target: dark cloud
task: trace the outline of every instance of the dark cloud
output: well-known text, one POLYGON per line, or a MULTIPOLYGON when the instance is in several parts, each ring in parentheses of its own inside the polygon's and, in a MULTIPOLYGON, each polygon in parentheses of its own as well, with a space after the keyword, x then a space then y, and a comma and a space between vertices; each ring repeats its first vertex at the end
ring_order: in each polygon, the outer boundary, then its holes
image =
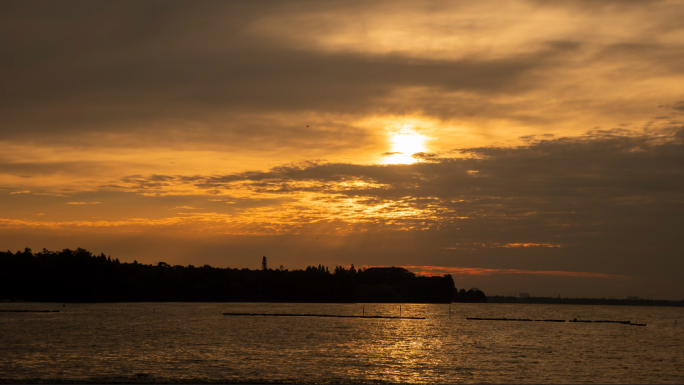
POLYGON ((412 87, 427 87, 451 91, 501 92, 507 90, 517 93, 533 84, 521 81, 522 75, 545 62, 550 53, 543 52, 527 57, 490 61, 463 60, 438 62, 410 60, 399 57, 370 58, 351 55, 323 55, 304 52, 241 48, 218 54, 196 55, 160 55, 142 59, 136 57, 97 62, 71 60, 30 71, 23 68, 16 72, 4 70, 5 97, 2 101, 7 122, 27 128, 44 127, 49 119, 52 127, 71 128, 86 128, 95 124, 105 127, 129 121, 196 119, 205 114, 216 114, 226 110, 240 110, 301 111, 312 110, 342 113, 359 113, 373 107, 368 104, 379 101, 397 89, 412 87), (38 106, 43 111, 38 117, 29 113, 38 106))
POLYGON ((684 101, 678 101, 678 102, 672 105, 671 108, 674 110, 680 111, 684 112, 684 101))
POLYGON ((435 209, 430 219, 411 218, 412 221, 428 221, 447 227, 457 217, 467 217, 497 231, 512 230, 518 236, 524 233, 564 236, 578 236, 598 231, 607 236, 618 236, 609 226, 622 229, 626 226, 651 231, 657 228, 667 234, 682 224, 680 215, 684 209, 684 129, 680 128, 665 140, 657 136, 628 135, 620 131, 596 131, 583 137, 542 140, 520 147, 487 147, 459 150, 472 156, 461 158, 439 158, 421 157, 427 161, 408 165, 367 165, 312 162, 275 167, 267 171, 257 171, 223 175, 185 177, 157 176, 148 177, 134 176, 122 181, 138 188, 157 187, 164 184, 191 184, 202 189, 220 189, 246 188, 265 193, 315 192, 358 199, 361 204, 368 205, 374 202, 391 202, 420 209, 430 205, 435 209), (364 182, 368 185, 338 183, 351 181, 364 182))
POLYGON ((598 2, 590 0, 572 0, 561 2, 555 2, 544 0, 527 0, 527 2, 540 6, 555 7, 561 8, 566 7, 578 7, 582 9, 593 11, 600 10, 613 11, 617 9, 625 9, 625 7, 632 7, 641 8, 645 6, 661 4, 668 0, 607 0, 598 2))
POLYGON ((655 78, 665 76, 681 76, 684 72, 684 46, 680 45, 666 44, 647 42, 632 42, 628 43, 609 44, 603 47, 595 54, 593 61, 600 62, 610 63, 612 67, 612 76, 651 78, 655 78))
POLYGON ((80 161, 52 161, 54 162, 41 161, 37 162, 5 159, 0 158, 0 174, 6 174, 18 176, 35 177, 41 177, 52 176, 62 174, 85 175, 97 175, 111 172, 117 166, 104 162, 92 161, 88 162, 80 161))
POLYGON ((636 194, 656 192, 674 192, 684 188, 684 179, 677 178, 683 172, 684 154, 679 138, 682 134, 680 128, 667 142, 650 136, 628 135, 618 130, 593 132, 583 137, 540 140, 526 146, 512 147, 484 147, 458 150, 471 156, 463 158, 436 158, 423 153, 417 157, 429 161, 408 165, 368 165, 310 162, 276 167, 266 171, 253 171, 213 177, 195 177, 199 187, 226 187, 235 182, 266 182, 275 183, 308 181, 331 182, 350 180, 362 180, 392 186, 382 193, 387 194, 394 188, 409 186, 417 192, 448 197, 473 194, 491 196, 511 196, 542 192, 562 196, 604 191, 608 194, 636 194))
POLYGON ((496 59, 474 59, 442 60, 411 58, 393 54, 330 53, 308 50, 239 32, 255 18, 264 17, 280 8, 276 3, 273 8, 235 3, 211 2, 199 5, 182 2, 138 2, 94 3, 82 2, 38 3, 6 2, 0 18, 3 30, 0 40, 8 59, 0 63, 3 92, 0 97, 3 136, 35 137, 36 131, 48 137, 75 131, 144 131, 161 125, 165 131, 188 122, 205 122, 219 132, 226 131, 243 136, 274 135, 286 128, 289 135, 301 138, 320 130, 320 126, 306 130, 303 124, 279 124, 278 128, 261 125, 258 132, 248 125, 224 123, 228 115, 265 111, 274 112, 308 111, 361 114, 368 111, 401 113, 425 108, 419 103, 411 107, 383 101, 397 90, 408 88, 430 88, 437 92, 474 91, 480 93, 519 93, 537 84, 533 72, 578 49, 578 43, 554 42, 539 50, 496 59))
MULTIPOLYGON (((417 113, 445 120, 466 120, 481 117, 519 121, 534 125, 550 124, 555 117, 537 110, 544 107, 544 92, 585 100, 585 91, 566 87, 553 91, 554 84, 572 78, 574 69, 611 69, 599 77, 610 84, 682 75, 682 44, 658 43, 645 37, 607 43, 590 41, 571 35, 533 42, 524 49, 440 58, 408 54, 402 50, 370 53, 363 50, 327 50, 292 41, 273 33, 259 33, 258 23, 276 16, 283 20, 312 14, 335 15, 337 10, 350 14, 382 14, 383 5, 369 5, 363 2, 318 3, 309 1, 256 3, 223 2, 151 1, 91 2, 84 1, 38 2, 6 1, 0 5, 0 39, 5 59, 0 64, 0 133, 5 139, 95 146, 186 147, 193 143, 254 148, 271 146, 308 148, 349 146, 368 138, 364 130, 354 126, 349 116, 417 113), (337 121, 330 116, 346 116, 337 121)), ((566 4, 531 2, 541 8, 558 7, 584 18, 584 11, 632 13, 656 3, 571 2, 566 4)), ((349 21, 335 19, 335 28, 310 18, 301 25, 291 23, 282 28, 300 28, 314 35, 336 28, 349 28, 349 21)), ((426 12, 479 12, 465 2, 417 7, 426 12)), ((585 102, 562 100, 560 110, 573 110, 587 107, 585 102)), ((599 106, 592 102, 591 109, 624 110, 630 106, 615 107, 608 99, 599 106)), ((682 27, 672 20, 663 21, 663 33, 682 27)), ((506 28, 498 21, 491 28, 506 28)), ((450 33, 467 33, 467 27, 450 33)))

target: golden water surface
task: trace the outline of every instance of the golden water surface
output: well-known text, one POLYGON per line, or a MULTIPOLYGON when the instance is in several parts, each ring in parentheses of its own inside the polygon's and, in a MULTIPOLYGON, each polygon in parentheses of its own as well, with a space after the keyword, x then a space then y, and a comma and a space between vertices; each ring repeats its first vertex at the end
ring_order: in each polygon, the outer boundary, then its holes
POLYGON ((427 317, 423 320, 294 317, 251 317, 223 316, 219 312, 298 313, 360 315, 399 315, 399 304, 150 303, 88 304, 20 303, 0 303, 0 309, 56 309, 60 313, 0 313, 0 381, 45 380, 103 382, 237 382, 242 381, 338 383, 342 382, 467 383, 684 383, 684 308, 505 304, 401 305, 402 315, 427 317), (625 320, 648 324, 644 327, 613 324, 470 321, 465 317, 484 317, 625 320))

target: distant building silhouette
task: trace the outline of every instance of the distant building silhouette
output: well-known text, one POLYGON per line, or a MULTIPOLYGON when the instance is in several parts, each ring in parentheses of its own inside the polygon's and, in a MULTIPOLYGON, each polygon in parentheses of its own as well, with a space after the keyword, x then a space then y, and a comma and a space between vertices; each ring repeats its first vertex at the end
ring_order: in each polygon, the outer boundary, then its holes
POLYGON ((391 266, 393 267, 370 267, 364 270, 365 273, 370 274, 386 275, 401 276, 407 276, 414 277, 415 274, 404 268, 391 266))

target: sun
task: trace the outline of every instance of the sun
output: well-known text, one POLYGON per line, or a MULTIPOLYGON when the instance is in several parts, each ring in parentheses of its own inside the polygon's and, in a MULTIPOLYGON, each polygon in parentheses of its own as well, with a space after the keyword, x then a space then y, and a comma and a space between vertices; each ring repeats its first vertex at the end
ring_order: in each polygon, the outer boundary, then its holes
POLYGON ((425 144, 427 138, 423 135, 417 133, 407 128, 405 128, 400 131, 391 134, 390 140, 392 144, 391 150, 388 154, 383 163, 388 164, 409 164, 417 162, 417 159, 412 157, 413 154, 427 151, 425 144))

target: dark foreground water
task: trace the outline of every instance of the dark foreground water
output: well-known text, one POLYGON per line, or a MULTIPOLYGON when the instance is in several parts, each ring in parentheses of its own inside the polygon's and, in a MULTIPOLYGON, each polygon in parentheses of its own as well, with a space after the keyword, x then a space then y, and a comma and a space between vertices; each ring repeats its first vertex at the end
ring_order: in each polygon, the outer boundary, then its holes
MULTIPOLYGON (((77 382, 300 382, 335 383, 345 382, 460 383, 684 383, 684 308, 507 304, 453 304, 449 315, 449 305, 402 305, 402 315, 425 316, 426 320, 407 320, 289 317, 243 317, 221 316, 220 311, 278 313, 361 314, 364 304, 143 303, 135 304, 67 304, 66 308, 50 303, 0 303, 0 309, 59 309, 60 313, 0 313, 0 382, 40 381, 77 382), (612 324, 470 321, 465 317, 545 318, 609 320, 628 320, 648 323, 646 327, 612 324)), ((398 315, 399 305, 365 304, 365 315, 398 315)))

